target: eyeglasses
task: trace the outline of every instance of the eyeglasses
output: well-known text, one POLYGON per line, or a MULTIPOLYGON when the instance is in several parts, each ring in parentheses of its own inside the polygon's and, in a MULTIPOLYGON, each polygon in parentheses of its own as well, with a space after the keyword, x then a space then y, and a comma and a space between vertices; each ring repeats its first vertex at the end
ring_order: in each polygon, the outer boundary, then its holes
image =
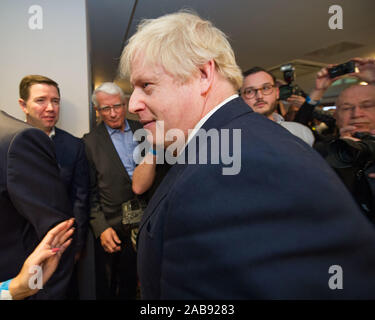
POLYGON ((109 114, 111 111, 112 108, 115 112, 119 112, 124 105, 125 104, 116 104, 112 106, 105 106, 97 109, 101 112, 105 114, 109 114))
POLYGON ((246 88, 243 90, 242 95, 246 97, 245 98, 249 99, 253 98, 257 95, 258 91, 261 91, 263 95, 268 95, 272 94, 273 90, 273 89, 275 86, 276 85, 266 84, 259 88, 251 88, 253 87, 246 88))

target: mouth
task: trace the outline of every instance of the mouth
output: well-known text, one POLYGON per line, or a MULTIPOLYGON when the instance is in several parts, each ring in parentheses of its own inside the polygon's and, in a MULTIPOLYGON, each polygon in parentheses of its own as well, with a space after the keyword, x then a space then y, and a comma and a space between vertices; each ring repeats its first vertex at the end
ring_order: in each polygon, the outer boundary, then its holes
POLYGON ((155 120, 143 120, 141 119, 140 121, 144 128, 147 128, 151 126, 155 123, 155 120))
POLYGON ((370 124, 367 122, 362 121, 363 122, 358 122, 350 123, 350 125, 355 126, 361 126, 370 124))
POLYGON ((258 102, 257 104, 256 102, 254 106, 257 107, 262 107, 266 105, 266 103, 264 102, 258 102))
POLYGON ((53 116, 45 116, 47 117, 43 117, 41 118, 47 121, 54 121, 55 119, 55 117, 53 116))

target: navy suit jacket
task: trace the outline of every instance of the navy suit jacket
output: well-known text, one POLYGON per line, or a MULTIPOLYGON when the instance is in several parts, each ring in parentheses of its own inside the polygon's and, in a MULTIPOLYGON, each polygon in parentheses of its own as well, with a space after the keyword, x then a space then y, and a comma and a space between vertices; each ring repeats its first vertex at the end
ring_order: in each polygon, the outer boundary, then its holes
POLYGON ((60 174, 68 192, 72 205, 73 215, 75 218, 77 226, 76 232, 76 250, 82 250, 85 244, 89 218, 89 175, 88 164, 85 152, 85 147, 82 139, 77 138, 65 131, 55 127, 55 135, 52 139, 55 145, 56 156, 60 171, 60 174))
MULTIPOLYGON (((316 299, 375 298, 375 231, 358 209, 351 196, 337 176, 314 150, 279 125, 252 111, 241 99, 237 98, 227 103, 210 117, 203 125, 202 129, 241 129, 241 172, 237 175, 223 175, 222 170, 224 166, 222 159, 219 164, 177 164, 172 167, 152 198, 141 222, 138 245, 138 268, 143 299, 316 299), (334 277, 342 279, 343 290, 333 288, 341 282, 334 277), (329 269, 338 264, 343 272, 341 278, 338 269, 329 269)), ((209 163, 212 157, 210 140, 206 143, 200 139, 199 146, 193 156, 197 161, 200 152, 207 150, 209 163)), ((233 144, 229 147, 233 155, 233 144)), ((191 141, 186 148, 191 148, 191 141)))
MULTIPOLYGON (((60 177, 55 155, 53 143, 43 131, 32 127, 21 121, 15 119, 0 110, 0 251, 0 282, 15 277, 20 270, 24 261, 52 226, 71 217, 71 208, 68 196, 60 177)), ((55 273, 43 288, 30 299, 61 299, 65 298, 66 289, 68 285, 73 267, 73 253, 71 249, 72 244, 65 252, 55 273)))

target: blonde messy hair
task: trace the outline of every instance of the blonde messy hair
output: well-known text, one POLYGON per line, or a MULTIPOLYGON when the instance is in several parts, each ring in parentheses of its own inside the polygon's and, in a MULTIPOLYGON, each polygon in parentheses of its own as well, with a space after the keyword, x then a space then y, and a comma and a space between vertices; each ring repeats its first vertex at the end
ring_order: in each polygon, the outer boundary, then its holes
POLYGON ((212 59, 215 61, 217 71, 232 84, 236 91, 242 86, 242 74, 240 69, 236 63, 233 51, 224 33, 212 25, 210 21, 201 19, 197 14, 185 10, 175 13, 165 15, 156 19, 147 19, 142 21, 138 26, 137 31, 130 39, 123 51, 120 62, 120 74, 124 77, 129 77, 131 73, 131 66, 135 57, 141 53, 144 58, 144 63, 159 64, 169 73, 185 83, 198 71, 200 66, 212 59))

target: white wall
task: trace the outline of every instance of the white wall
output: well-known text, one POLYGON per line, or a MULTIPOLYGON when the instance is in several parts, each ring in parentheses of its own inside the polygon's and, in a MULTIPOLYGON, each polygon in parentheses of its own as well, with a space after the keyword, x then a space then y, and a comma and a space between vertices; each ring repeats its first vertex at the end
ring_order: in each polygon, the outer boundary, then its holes
POLYGON ((15 117, 23 120, 25 117, 17 102, 19 97, 18 88, 21 79, 27 74, 38 74, 46 76, 54 80, 59 84, 61 95, 60 119, 57 126, 79 137, 89 131, 89 96, 91 92, 91 77, 89 67, 89 53, 86 8, 86 0, 0 0, 0 108, 15 117), (39 5, 43 10, 42 29, 31 30, 29 24, 37 26, 36 11, 29 13, 29 8, 33 5, 39 5))

